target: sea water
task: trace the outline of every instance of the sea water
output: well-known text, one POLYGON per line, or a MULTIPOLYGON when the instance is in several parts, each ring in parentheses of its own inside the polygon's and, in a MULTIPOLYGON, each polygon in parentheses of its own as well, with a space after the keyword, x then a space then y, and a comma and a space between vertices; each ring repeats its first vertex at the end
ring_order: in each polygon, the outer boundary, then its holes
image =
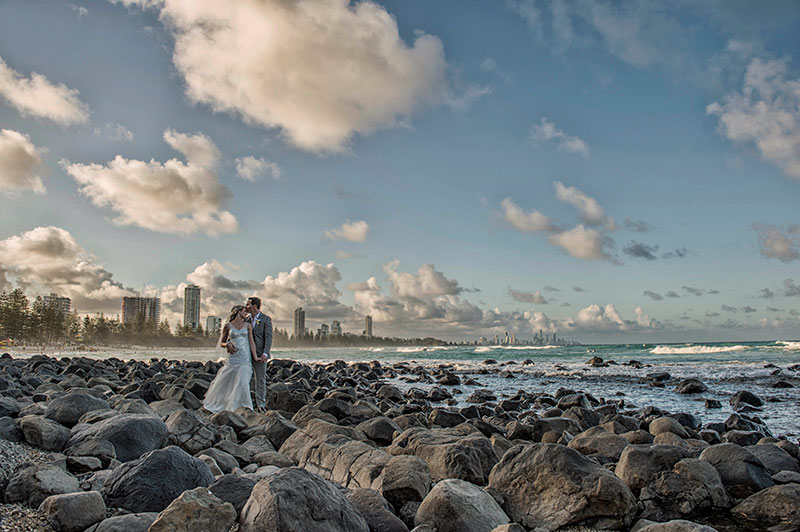
MULTIPOLYGON (((463 376, 469 375, 480 383, 476 386, 460 385, 455 396, 463 407, 466 398, 476 389, 489 388, 500 397, 519 391, 555 393, 561 387, 593 393, 594 397, 623 400, 626 407, 655 406, 671 412, 686 412, 698 416, 703 422, 724 421, 733 411, 728 401, 732 393, 749 389, 767 402, 757 414, 775 435, 785 435, 796 441, 800 435, 800 368, 792 366, 800 364, 800 340, 775 342, 552 346, 474 346, 309 348, 273 349, 272 357, 322 363, 338 360, 351 362, 377 360, 385 364, 408 362, 432 368, 447 365, 463 376), (682 395, 674 391, 675 379, 700 378, 710 389, 702 394, 682 395), (666 371, 672 378, 664 388, 651 386, 647 374, 666 371), (591 367, 585 363, 594 356, 618 363, 602 367, 591 367), (721 401, 722 409, 707 409, 704 402, 706 398, 721 401), (777 381, 789 382, 794 388, 775 388, 777 381), (512 371, 514 378, 502 378, 500 369, 512 371), (641 368, 624 364, 633 360, 643 364, 641 368), (495 369, 490 373, 477 373, 482 369, 495 369), (487 359, 495 360, 497 364, 485 365, 487 359)), ((102 348, 96 352, 79 352, 80 356, 145 360, 152 358, 205 361, 223 359, 222 349, 140 348, 102 348)), ((404 389, 411 387, 430 388, 431 384, 410 383, 394 378, 393 383, 404 389)), ((76 356, 73 351, 47 353, 52 356, 76 356)), ((11 352, 15 356, 29 356, 35 353, 11 352)))

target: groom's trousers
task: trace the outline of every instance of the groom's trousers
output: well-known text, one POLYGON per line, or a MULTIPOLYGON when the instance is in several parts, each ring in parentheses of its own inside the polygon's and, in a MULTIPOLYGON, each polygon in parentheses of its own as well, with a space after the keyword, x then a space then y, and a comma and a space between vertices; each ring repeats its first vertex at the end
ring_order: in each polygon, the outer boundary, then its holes
POLYGON ((264 408, 266 405, 267 381, 266 371, 267 363, 265 362, 253 362, 254 386, 253 385, 255 398, 254 403, 257 408, 264 408))

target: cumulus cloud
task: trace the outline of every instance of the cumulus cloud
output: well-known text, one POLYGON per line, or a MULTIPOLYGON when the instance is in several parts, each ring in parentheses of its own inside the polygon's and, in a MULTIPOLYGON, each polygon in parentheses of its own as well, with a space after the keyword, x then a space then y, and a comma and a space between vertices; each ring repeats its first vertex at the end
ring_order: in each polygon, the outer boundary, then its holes
POLYGON ((27 135, 8 129, 1 129, 0 134, 0 191, 15 192, 25 190, 31 190, 38 194, 44 194, 45 188, 38 173, 38 169, 42 162, 41 154, 44 150, 35 146, 27 135))
POLYGON ((615 224, 612 218, 606 215, 603 209, 596 200, 590 197, 578 189, 571 186, 567 187, 560 182, 554 182, 554 186, 557 199, 571 205, 577 209, 580 217, 585 224, 602 226, 612 232, 615 228, 615 224))
POLYGON ((759 243, 759 250, 762 256, 769 258, 775 258, 783 262, 788 263, 800 257, 800 225, 790 225, 785 229, 769 224, 753 224, 753 228, 757 232, 759 243))
POLYGON ((34 72, 28 79, 8 66, 4 60, 0 57, 0 99, 5 100, 7 104, 14 108, 23 116, 29 116, 48 119, 62 125, 78 124, 87 122, 89 118, 89 107, 79 99, 79 92, 62 84, 53 84, 44 76, 34 72))
POLYGON ((587 228, 582 224, 579 225, 569 230, 553 234, 548 237, 548 241, 552 244, 561 248, 571 256, 583 260, 597 260, 614 261, 613 257, 609 254, 607 250, 613 243, 612 239, 593 228, 587 228))
POLYGON ((641 258, 652 261, 657 259, 656 253, 658 252, 658 245, 653 246, 643 243, 635 241, 632 241, 623 248, 623 252, 632 257, 637 258, 641 258))
POLYGON ((532 125, 529 132, 529 137, 535 146, 545 143, 550 143, 555 144, 558 150, 578 155, 584 158, 589 158, 589 148, 586 142, 576 136, 572 136, 557 128, 554 123, 550 122, 546 117, 542 117, 539 122, 532 125))
POLYGON ((722 103, 714 102, 706 108, 707 113, 718 117, 720 131, 730 140, 740 143, 753 143, 763 158, 779 167, 789 177, 800 179, 800 79, 789 79, 787 69, 788 60, 763 60, 755 57, 750 63, 745 74, 742 92, 727 94, 722 103))
POLYGON ((0 279, 6 279, 6 286, 0 286, 2 290, 10 289, 10 281, 14 280, 19 287, 35 293, 54 293, 71 298, 73 307, 83 311, 104 311, 119 310, 121 297, 134 294, 132 290, 115 281, 112 274, 102 267, 91 253, 78 244, 72 235, 63 228, 50 226, 36 228, 0 241, 0 279))
POLYGON ((282 173, 278 165, 262 158, 257 158, 253 156, 244 156, 235 160, 237 175, 243 179, 253 182, 263 177, 268 175, 275 179, 281 179, 282 173))
POLYGON ((664 298, 661 294, 648 290, 643 292, 643 295, 650 297, 652 300, 656 301, 660 301, 664 299, 664 298))
POLYGON ((114 222, 120 225, 132 225, 159 232, 183 235, 202 233, 212 236, 236 232, 239 224, 233 214, 221 208, 231 196, 230 190, 219 182, 216 167, 221 153, 209 138, 201 134, 188 135, 167 130, 162 137, 172 148, 184 155, 186 163, 173 159, 161 163, 151 159, 149 162, 124 158, 119 155, 107 164, 80 164, 62 161, 62 166, 79 185, 81 192, 100 208, 108 208, 115 213, 114 222))
POLYGON ((360 220, 361 221, 351 222, 347 221, 338 228, 327 230, 324 233, 325 238, 332 240, 345 240, 358 243, 363 243, 367 238, 369 231, 369 226, 366 221, 360 220))
POLYGON ((527 212, 516 204, 511 198, 506 198, 501 202, 502 218, 513 227, 519 231, 532 233, 553 231, 555 227, 548 217, 535 210, 527 212))
POLYGON ((562 328, 568 330, 591 332, 645 330, 657 330, 663 328, 662 324, 656 320, 649 318, 641 307, 634 308, 635 320, 625 320, 613 304, 602 306, 593 304, 579 310, 574 318, 568 318, 561 323, 562 328))
POLYGON ((288 141, 303 149, 319 152, 343 151, 352 136, 399 124, 423 104, 442 98, 446 93, 446 64, 442 42, 434 36, 418 33, 410 46, 400 37, 396 20, 384 7, 372 2, 326 1, 238 0, 221 7, 213 2, 185 2, 181 0, 120 0, 125 5, 159 9, 161 19, 172 33, 175 43, 172 60, 185 82, 186 92, 191 101, 209 106, 214 110, 239 115, 247 122, 270 128, 279 128, 288 141))
POLYGON ((535 304, 547 304, 548 300, 544 297, 540 291, 530 292, 520 291, 509 287, 508 292, 512 299, 519 302, 535 304))
POLYGON ((322 265, 314 261, 306 261, 286 272, 282 272, 275 276, 266 276, 257 294, 263 296, 262 306, 279 319, 290 319, 295 308, 302 307, 306 310, 307 320, 316 319, 335 319, 344 320, 352 317, 352 309, 339 301, 342 294, 336 286, 341 279, 341 274, 338 268, 333 264, 322 265))

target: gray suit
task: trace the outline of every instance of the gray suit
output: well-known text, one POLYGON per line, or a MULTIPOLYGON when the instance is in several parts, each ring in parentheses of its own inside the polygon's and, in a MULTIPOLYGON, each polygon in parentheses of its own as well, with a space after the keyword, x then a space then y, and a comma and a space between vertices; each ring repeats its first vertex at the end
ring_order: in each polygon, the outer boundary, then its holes
MULTIPOLYGON (((262 354, 269 358, 272 345, 273 333, 272 321, 270 317, 260 312, 252 320, 254 342, 256 349, 255 357, 260 357, 262 354)), ((256 407, 266 407, 266 402, 267 383, 266 372, 266 362, 253 362, 255 400, 254 402, 256 407)))

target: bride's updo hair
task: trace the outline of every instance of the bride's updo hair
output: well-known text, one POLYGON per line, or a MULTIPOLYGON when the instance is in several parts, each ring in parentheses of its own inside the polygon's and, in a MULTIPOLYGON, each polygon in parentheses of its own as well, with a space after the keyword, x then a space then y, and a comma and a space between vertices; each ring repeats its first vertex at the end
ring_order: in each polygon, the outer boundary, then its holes
POLYGON ((238 305, 234 305, 231 309, 231 313, 229 317, 228 322, 232 322, 236 317, 236 315, 240 312, 238 311, 244 310, 245 306, 240 304, 238 305))

